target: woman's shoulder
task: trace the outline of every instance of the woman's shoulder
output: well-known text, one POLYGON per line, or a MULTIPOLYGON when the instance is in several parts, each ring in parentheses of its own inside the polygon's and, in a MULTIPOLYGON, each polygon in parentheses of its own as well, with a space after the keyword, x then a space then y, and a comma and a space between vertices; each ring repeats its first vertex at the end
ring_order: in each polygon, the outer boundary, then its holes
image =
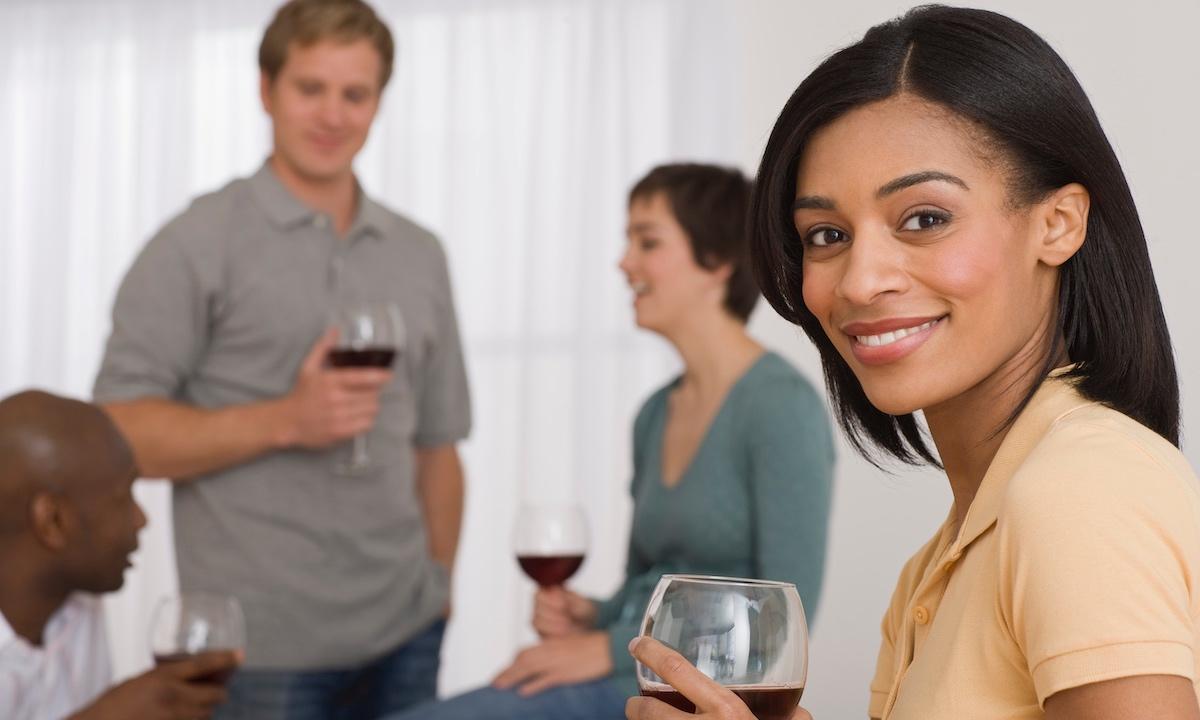
POLYGON ((1175 516, 1191 525, 1200 526, 1200 482, 1184 455, 1168 441, 1123 413, 1098 403, 1091 403, 1077 408, 1057 419, 1031 450, 1010 481, 1002 513, 1047 513, 1048 517, 1061 510, 1086 522, 1108 513, 1125 514, 1138 509, 1149 511, 1148 517, 1175 516))
POLYGON ((635 434, 640 435, 647 430, 653 418, 664 412, 671 392, 678 384, 681 379, 677 376, 654 391, 642 402, 635 417, 634 426, 635 434))
POLYGON ((796 414, 825 414, 824 403, 821 396, 811 382, 787 360, 773 351, 765 351, 740 381, 737 388, 741 401, 738 406, 750 418, 760 418, 768 420, 779 415, 792 416, 796 414))

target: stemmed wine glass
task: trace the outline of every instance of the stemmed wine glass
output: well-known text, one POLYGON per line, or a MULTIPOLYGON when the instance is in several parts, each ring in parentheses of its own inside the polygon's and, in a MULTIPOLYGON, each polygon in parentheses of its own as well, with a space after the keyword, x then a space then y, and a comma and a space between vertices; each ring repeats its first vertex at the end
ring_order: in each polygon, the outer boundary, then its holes
MULTIPOLYGON (((390 368, 404 343, 405 330, 402 315, 397 304, 389 302, 355 301, 339 305, 332 313, 332 322, 338 332, 336 343, 328 358, 329 365, 338 368, 390 368)), ((349 459, 338 464, 337 471, 345 475, 361 475, 373 467, 368 451, 366 432, 353 438, 349 459)))
MULTIPOLYGON (((178 596, 165 597, 158 603, 153 615, 150 630, 150 646, 156 665, 181 661, 204 652, 229 650, 244 651, 246 643, 245 623, 241 607, 237 599, 231 596, 203 593, 186 593, 178 596)), ((198 679, 199 682, 225 684, 233 671, 229 669, 198 679)))
MULTIPOLYGON (((661 577, 644 614, 641 634, 657 640, 679 652, 708 677, 733 691, 759 720, 788 720, 797 708, 805 685, 807 668, 807 627, 801 601, 794 584, 750 579, 668 574, 661 577)), ((685 712, 696 712, 693 704, 647 667, 636 664, 640 693, 663 701, 685 712)))
POLYGON ((583 562, 589 542, 586 518, 581 507, 571 504, 522 505, 516 520, 514 530, 514 549, 521 569, 541 587, 560 586, 578 571, 583 562))

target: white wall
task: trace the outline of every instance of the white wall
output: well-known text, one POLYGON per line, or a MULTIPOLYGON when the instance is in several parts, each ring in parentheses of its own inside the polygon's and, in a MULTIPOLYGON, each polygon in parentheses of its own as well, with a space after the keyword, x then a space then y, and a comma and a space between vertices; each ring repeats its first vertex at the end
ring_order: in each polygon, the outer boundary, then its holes
MULTIPOLYGON (((1194 467, 1200 464, 1200 440, 1189 429, 1200 422, 1200 326, 1195 319, 1195 268, 1200 265, 1200 237, 1194 211, 1200 180, 1200 50, 1193 35, 1200 24, 1200 1, 1103 4, 1078 0, 1050 3, 1037 0, 1011 0, 976 3, 1019 19, 1047 39, 1074 69, 1089 95, 1124 166, 1140 210, 1175 347, 1183 392, 1184 450, 1194 467)), ((927 470, 887 476, 861 461, 843 442, 839 461, 826 589, 811 648, 810 675, 804 703, 819 720, 864 717, 878 639, 878 625, 900 566, 931 534, 947 513, 951 498, 943 475, 927 470)), ((743 58, 741 94, 743 164, 754 170, 776 115, 801 79, 830 52, 858 39, 869 26, 903 12, 909 5, 881 0, 822 3, 781 0, 751 0, 740 4, 743 58)), ((804 335, 763 306, 753 319, 752 328, 759 337, 791 358, 814 380, 821 378, 817 355, 804 335)))

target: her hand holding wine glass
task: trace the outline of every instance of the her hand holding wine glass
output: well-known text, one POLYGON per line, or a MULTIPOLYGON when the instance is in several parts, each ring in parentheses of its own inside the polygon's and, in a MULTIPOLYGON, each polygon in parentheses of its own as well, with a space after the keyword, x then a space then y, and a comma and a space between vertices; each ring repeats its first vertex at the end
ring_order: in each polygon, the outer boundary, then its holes
MULTIPOLYGON (((665 706, 661 700, 646 696, 630 698, 626 707, 627 720, 685 720, 699 718, 714 720, 756 720, 755 716, 735 693, 706 676, 674 650, 651 638, 639 637, 630 642, 630 652, 640 664, 655 672, 665 683, 678 690, 696 709, 691 713, 665 706)), ((788 718, 792 720, 813 720, 813 716, 801 707, 797 707, 788 718)))
POLYGON ((795 715, 805 684, 807 668, 807 627, 799 595, 793 584, 770 581, 688 575, 664 575, 653 593, 643 621, 642 636, 631 643, 630 650, 638 661, 637 675, 640 694, 652 700, 638 701, 636 713, 631 709, 629 717, 673 717, 661 703, 679 710, 682 718, 690 712, 730 720, 791 720, 795 715))
POLYGON ((552 638, 583 633, 594 629, 598 608, 594 601, 560 586, 539 587, 535 595, 532 625, 542 638, 552 638))
POLYGON ((595 603, 589 599, 565 589, 562 585, 581 567, 588 545, 586 517, 577 505, 569 504, 524 505, 518 514, 514 529, 514 548, 520 568, 539 585, 535 596, 532 624, 541 637, 546 638, 582 633, 592 629, 597 612, 595 603))

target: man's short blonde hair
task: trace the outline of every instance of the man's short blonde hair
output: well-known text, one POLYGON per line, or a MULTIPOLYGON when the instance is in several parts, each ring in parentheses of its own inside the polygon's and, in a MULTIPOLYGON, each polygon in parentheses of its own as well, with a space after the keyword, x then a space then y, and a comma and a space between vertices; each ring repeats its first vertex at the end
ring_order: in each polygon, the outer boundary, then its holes
POLYGON ((362 39, 368 40, 381 56, 380 90, 387 85, 392 72, 394 55, 394 42, 390 30, 369 5, 361 0, 289 0, 277 12, 264 34, 259 50, 259 66, 272 83, 286 62, 288 49, 294 42, 304 48, 322 40, 331 40, 348 43, 362 39))

